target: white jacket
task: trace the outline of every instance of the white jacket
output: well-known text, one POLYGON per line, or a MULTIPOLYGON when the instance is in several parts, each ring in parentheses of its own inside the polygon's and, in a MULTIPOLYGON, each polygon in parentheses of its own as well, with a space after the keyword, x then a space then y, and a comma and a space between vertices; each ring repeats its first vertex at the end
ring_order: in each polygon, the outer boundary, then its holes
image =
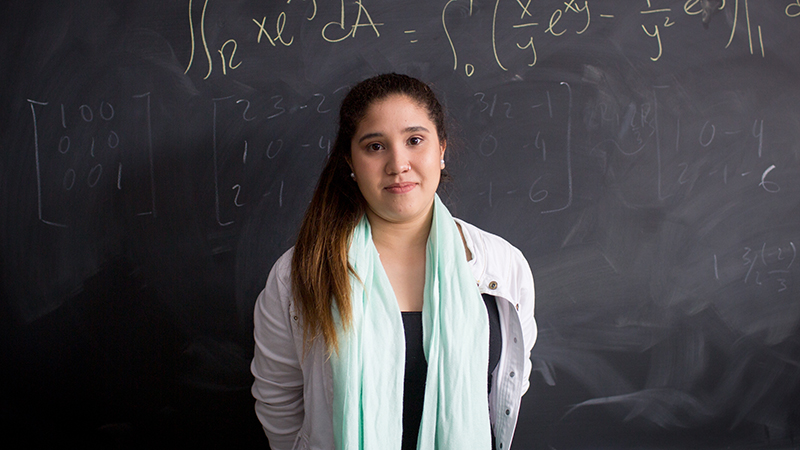
MULTIPOLYGON (((250 367, 255 379, 251 392, 256 400, 256 411, 273 450, 328 450, 334 448, 332 424, 332 385, 331 370, 324 343, 319 339, 308 350, 303 359, 303 332, 301 318, 292 301, 290 273, 292 252, 291 248, 273 266, 264 289, 257 298, 254 315, 255 356, 250 367)), ((489 402, 490 418, 496 438, 496 450, 507 450, 510 446, 517 421, 521 397, 528 390, 531 370, 530 352, 537 337, 537 329, 534 317, 534 284, 529 266, 521 252, 503 239, 457 219, 461 226, 466 243, 472 255, 469 263, 481 292, 496 296, 501 325, 502 353, 494 374, 489 402)))

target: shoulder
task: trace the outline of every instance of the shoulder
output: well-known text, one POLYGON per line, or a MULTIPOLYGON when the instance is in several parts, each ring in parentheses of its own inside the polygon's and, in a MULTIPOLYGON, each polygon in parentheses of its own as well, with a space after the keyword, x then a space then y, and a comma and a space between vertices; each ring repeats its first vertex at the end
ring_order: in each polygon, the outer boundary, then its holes
POLYGON ((468 247, 474 259, 470 263, 480 286, 500 286, 499 290, 504 292, 521 290, 533 285, 533 278, 530 267, 522 252, 503 238, 494 234, 481 229, 460 219, 455 219, 461 228, 468 247))
POLYGON ((274 303, 276 299, 281 303, 288 303, 291 296, 291 271, 294 248, 292 247, 284 253, 273 265, 270 271, 264 288, 259 297, 259 301, 274 303))
POLYGON ((503 258, 511 257, 516 259, 519 258, 524 259, 522 252, 503 238, 499 236, 481 229, 471 224, 460 219, 455 219, 461 228, 468 246, 475 257, 491 259, 498 257, 503 258))
POLYGON ((285 252, 284 252, 274 264, 271 270, 270 276, 275 276, 283 282, 287 282, 290 278, 292 261, 294 251, 294 247, 292 247, 285 252))

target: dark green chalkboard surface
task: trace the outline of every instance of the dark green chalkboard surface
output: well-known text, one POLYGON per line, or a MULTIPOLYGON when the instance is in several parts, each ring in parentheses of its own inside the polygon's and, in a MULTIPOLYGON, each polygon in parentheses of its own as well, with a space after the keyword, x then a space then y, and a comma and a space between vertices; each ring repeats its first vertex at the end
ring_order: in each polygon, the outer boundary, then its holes
POLYGON ((380 72, 400 71, 430 81, 448 108, 453 128, 447 161, 455 180, 443 197, 455 215, 508 239, 527 256, 536 279, 539 338, 532 355, 534 370, 515 436, 514 449, 799 448, 800 439, 800 2, 794 0, 556 0, 146 0, 14 1, 0 5, 0 366, 4 376, 0 408, 5 437, 23 437, 31 446, 77 444, 130 448, 210 446, 266 448, 249 396, 253 304, 274 260, 289 247, 333 139, 337 107, 349 85, 380 72))

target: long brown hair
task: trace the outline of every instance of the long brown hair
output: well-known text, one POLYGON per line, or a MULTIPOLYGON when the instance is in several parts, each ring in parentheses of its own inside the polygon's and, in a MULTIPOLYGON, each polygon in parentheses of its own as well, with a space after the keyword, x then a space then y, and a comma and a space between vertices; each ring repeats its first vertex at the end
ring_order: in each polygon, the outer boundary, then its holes
MULTIPOLYGON (((445 118, 443 108, 430 87, 418 79, 394 73, 380 75, 364 80, 353 87, 342 101, 339 114, 339 126, 333 149, 321 174, 310 204, 305 214, 294 249, 291 276, 294 300, 303 317, 304 349, 321 334, 329 352, 338 350, 338 340, 332 307, 338 308, 344 329, 351 327, 351 302, 350 273, 357 276, 348 261, 349 240, 355 227, 365 211, 366 202, 357 185, 350 176, 351 141, 359 124, 373 103, 394 94, 404 95, 417 102, 428 111, 430 120, 435 124, 439 142, 446 142, 445 118)), ((449 178, 444 171, 443 179, 449 178)))

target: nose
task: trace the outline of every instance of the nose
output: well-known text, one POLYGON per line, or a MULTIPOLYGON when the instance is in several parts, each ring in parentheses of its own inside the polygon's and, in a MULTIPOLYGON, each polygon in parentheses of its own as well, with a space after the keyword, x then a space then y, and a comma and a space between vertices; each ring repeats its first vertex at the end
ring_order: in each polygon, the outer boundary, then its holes
POLYGON ((388 175, 395 175, 407 172, 411 169, 410 161, 408 155, 401 146, 393 146, 389 153, 389 158, 386 163, 385 170, 388 175))

